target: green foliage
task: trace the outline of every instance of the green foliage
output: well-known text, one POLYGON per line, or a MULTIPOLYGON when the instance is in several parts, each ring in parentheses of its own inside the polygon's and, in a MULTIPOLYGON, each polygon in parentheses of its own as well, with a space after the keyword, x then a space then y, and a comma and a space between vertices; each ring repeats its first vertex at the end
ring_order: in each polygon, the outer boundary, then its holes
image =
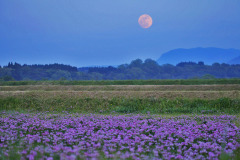
POLYGON ((240 146, 238 149, 234 150, 233 155, 235 156, 233 156, 230 154, 223 152, 221 154, 219 159, 222 160, 229 160, 230 159, 235 160, 239 160, 240 158, 240 146))
POLYGON ((210 74, 206 74, 202 76, 202 79, 215 79, 215 76, 214 76, 210 74))
POLYGON ((9 81, 3 82, 5 81, 0 81, 0 86, 9 86, 28 85, 200 85, 209 84, 207 85, 216 84, 240 84, 240 79, 233 79, 189 79, 185 80, 181 79, 171 80, 92 80, 76 81, 60 80, 56 81, 52 81, 48 80, 49 81, 44 80, 40 81, 9 81))
POLYGON ((160 65, 155 61, 147 58, 144 62, 140 59, 136 59, 129 64, 124 64, 117 67, 107 66, 109 67, 85 67, 79 68, 61 64, 39 65, 21 65, 17 63, 10 63, 6 66, 0 68, 0 78, 6 76, 10 76, 19 81, 26 80, 64 80, 62 79, 69 80, 124 80, 147 79, 188 79, 197 77, 201 79, 229 78, 235 78, 240 77, 240 65, 232 65, 215 63, 212 65, 204 65, 204 62, 181 62, 175 66, 170 64, 160 65))
POLYGON ((14 81, 14 78, 11 76, 7 75, 2 77, 1 76, 0 81, 14 81))
POLYGON ((0 110, 11 110, 20 111, 24 110, 29 111, 53 111, 60 112, 65 111, 83 113, 147 113, 159 114, 170 113, 182 113, 186 114, 190 113, 214 114, 219 113, 237 114, 240 113, 240 99, 235 99, 223 98, 214 100, 192 99, 186 99, 178 98, 173 100, 160 98, 159 99, 139 98, 114 98, 110 99, 96 98, 82 98, 64 97, 58 96, 49 98, 45 97, 34 96, 30 94, 20 97, 0 97, 0 110), (209 112, 202 112, 207 111, 209 112))

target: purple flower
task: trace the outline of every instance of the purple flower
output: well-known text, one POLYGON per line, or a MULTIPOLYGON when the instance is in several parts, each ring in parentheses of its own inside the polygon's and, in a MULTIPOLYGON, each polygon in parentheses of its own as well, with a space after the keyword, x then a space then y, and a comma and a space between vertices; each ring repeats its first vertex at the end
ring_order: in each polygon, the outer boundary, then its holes
POLYGON ((160 155, 164 159, 214 159, 218 157, 223 149, 228 153, 232 153, 238 147, 240 147, 239 141, 240 129, 231 122, 235 118, 231 116, 200 116, 192 117, 184 116, 168 118, 158 117, 151 116, 150 120, 148 116, 133 115, 117 116, 88 115, 72 114, 61 115, 41 113, 35 114, 28 114, 12 113, 0 118, 0 145, 6 157, 9 157, 8 153, 10 153, 11 147, 15 142, 19 142, 20 154, 22 159, 34 159, 36 155, 40 156, 45 159, 52 159, 53 155, 57 155, 64 159, 99 159, 103 158, 120 159, 132 158, 133 159, 147 159, 151 158, 160 159, 160 155), (226 144, 225 148, 221 147, 226 144))

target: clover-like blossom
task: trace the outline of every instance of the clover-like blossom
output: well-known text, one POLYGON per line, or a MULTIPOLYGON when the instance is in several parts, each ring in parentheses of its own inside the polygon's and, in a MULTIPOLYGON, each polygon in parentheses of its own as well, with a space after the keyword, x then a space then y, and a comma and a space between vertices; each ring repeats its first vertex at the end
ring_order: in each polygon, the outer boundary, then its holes
POLYGON ((187 116, 181 116, 170 118, 166 118, 154 116, 132 115, 110 116, 96 115, 92 114, 88 115, 74 114, 61 114, 39 113, 35 114, 7 113, 1 112, 5 115, 0 118, 0 146, 2 150, 0 157, 8 158, 14 149, 14 145, 17 144, 19 153, 22 159, 34 159, 39 156, 45 159, 51 160, 53 157, 58 156, 62 159, 125 159, 129 158, 136 159, 218 159, 222 152, 228 153, 232 155, 233 151, 239 147, 240 129, 232 123, 236 117, 227 115, 217 116, 197 116, 193 117, 187 116))

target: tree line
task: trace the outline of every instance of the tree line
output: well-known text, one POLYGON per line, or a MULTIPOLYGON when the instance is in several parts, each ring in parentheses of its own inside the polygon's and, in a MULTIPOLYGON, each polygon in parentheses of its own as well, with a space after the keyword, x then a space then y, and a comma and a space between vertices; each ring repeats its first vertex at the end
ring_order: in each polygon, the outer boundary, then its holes
POLYGON ((202 79, 225 78, 240 78, 240 64, 232 65, 224 63, 214 63, 211 65, 205 65, 204 62, 182 62, 175 65, 168 64, 160 65, 155 61, 151 59, 147 59, 143 62, 141 59, 137 59, 128 64, 123 64, 116 67, 111 66, 105 67, 85 67, 79 68, 68 65, 59 64, 33 65, 28 65, 26 64, 22 65, 18 63, 9 63, 5 66, 0 66, 0 81, 10 81, 15 80, 19 81, 24 80, 123 80, 146 79, 202 79))

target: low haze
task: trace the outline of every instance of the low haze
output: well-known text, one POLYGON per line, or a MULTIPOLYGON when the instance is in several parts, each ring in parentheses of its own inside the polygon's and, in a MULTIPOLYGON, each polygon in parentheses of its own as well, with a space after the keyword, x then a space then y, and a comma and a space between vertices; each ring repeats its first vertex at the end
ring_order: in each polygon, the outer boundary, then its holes
POLYGON ((6 65, 9 61, 14 62, 32 64, 60 63, 73 65, 79 67, 83 66, 102 65, 116 65, 129 62, 134 59, 140 58, 143 59, 150 58, 157 60, 161 54, 173 49, 182 48, 207 47, 230 48, 240 49, 240 0, 181 0, 160 0, 156 1, 140 0, 117 0, 85 1, 73 0, 69 1, 63 0, 10 0, 0 0, 0 65, 6 65), (138 19, 143 14, 147 14, 152 17, 153 23, 150 28, 142 28, 138 23, 138 19))

